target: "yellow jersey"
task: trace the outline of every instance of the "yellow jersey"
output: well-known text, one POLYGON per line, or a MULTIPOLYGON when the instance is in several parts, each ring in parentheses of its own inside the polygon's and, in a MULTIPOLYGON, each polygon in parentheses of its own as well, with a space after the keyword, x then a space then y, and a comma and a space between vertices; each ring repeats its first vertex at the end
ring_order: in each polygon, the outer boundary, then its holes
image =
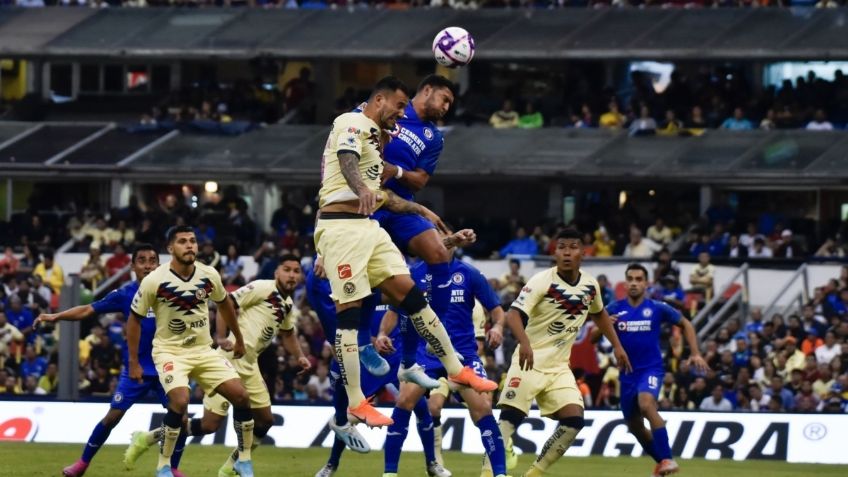
POLYGON ((381 140, 381 131, 378 125, 363 113, 359 112, 352 112, 340 115, 335 120, 324 150, 322 158, 321 185, 319 193, 319 207, 323 207, 328 204, 353 200, 359 198, 350 188, 342 173, 338 157, 339 152, 349 152, 354 154, 359 158, 358 167, 360 175, 365 185, 373 191, 377 191, 380 186, 380 177, 383 167, 381 140))
MULTIPOLYGON (((256 280, 240 288, 231 294, 240 311, 238 322, 243 338, 246 352, 242 360, 252 363, 256 362, 257 358, 268 346, 280 330, 294 330, 294 323, 293 302, 290 296, 283 297, 277 288, 275 280, 256 280)), ((230 340, 235 341, 231 332, 230 340)))

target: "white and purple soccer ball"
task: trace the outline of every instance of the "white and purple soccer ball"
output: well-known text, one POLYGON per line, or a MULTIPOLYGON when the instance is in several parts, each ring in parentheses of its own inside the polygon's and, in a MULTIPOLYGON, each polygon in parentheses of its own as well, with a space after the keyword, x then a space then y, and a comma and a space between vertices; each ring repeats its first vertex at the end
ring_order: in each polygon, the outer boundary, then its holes
POLYGON ((460 27, 447 27, 439 32, 435 37, 433 43, 432 48, 436 61, 440 64, 444 66, 453 68, 467 65, 473 58, 475 51, 475 45, 472 36, 464 29, 460 27))

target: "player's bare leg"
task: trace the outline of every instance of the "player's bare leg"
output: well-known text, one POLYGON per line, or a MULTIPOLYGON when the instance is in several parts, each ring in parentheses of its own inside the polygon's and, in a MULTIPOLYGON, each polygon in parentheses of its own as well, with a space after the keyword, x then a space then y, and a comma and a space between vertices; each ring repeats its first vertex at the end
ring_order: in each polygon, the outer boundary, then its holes
MULTIPOLYGON (((262 408, 255 408, 251 409, 254 421, 253 442, 250 450, 254 451, 273 425, 273 415, 271 411, 271 407, 264 407, 262 408)), ((237 447, 229 454, 227 459, 218 472, 218 477, 227 477, 236 475, 234 468, 239 459, 240 454, 237 447)))
POLYGON ((550 417, 560 422, 553 434, 546 442, 543 447, 541 452, 534 463, 524 475, 524 477, 538 477, 544 475, 553 463, 560 459, 574 441, 577 435, 584 426, 583 409, 581 406, 574 404, 568 404, 559 410, 550 417))
POLYGON ((452 346, 447 332, 438 317, 428 304, 421 290, 417 288, 409 275, 396 275, 380 283, 379 287, 389 300, 407 314, 415 329, 433 350, 434 355, 438 357, 448 374, 450 380, 458 384, 471 387, 479 392, 489 392, 497 389, 497 384, 489 380, 477 376, 470 367, 463 367, 452 346))
POLYGON ((665 428, 665 422, 659 414, 656 400, 651 393, 638 393, 638 414, 634 414, 627 422, 629 431, 636 437, 646 454, 650 455, 657 463, 651 476, 666 476, 679 471, 679 466, 672 458, 667 432, 665 428), (644 419, 648 420, 651 428, 650 430, 644 427, 644 419))
POLYGON ((231 379, 217 386, 215 391, 231 402, 233 406, 234 428, 237 437, 239 456, 234 468, 241 477, 254 477, 251 458, 251 450, 253 443, 254 421, 250 408, 249 396, 240 379, 231 379))

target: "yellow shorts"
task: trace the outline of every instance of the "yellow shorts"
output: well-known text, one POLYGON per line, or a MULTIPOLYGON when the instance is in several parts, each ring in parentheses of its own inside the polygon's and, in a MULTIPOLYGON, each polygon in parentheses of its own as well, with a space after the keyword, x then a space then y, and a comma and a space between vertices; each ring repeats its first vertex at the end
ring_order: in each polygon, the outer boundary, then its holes
POLYGON ((363 299, 371 294, 371 290, 387 279, 397 275, 409 275, 409 270, 403 256, 386 231, 380 227, 377 221, 363 218, 351 219, 318 219, 314 235, 316 250, 324 259, 324 265, 332 290, 331 297, 340 303, 347 303, 363 299))
POLYGON ((528 414, 535 398, 542 416, 550 416, 566 405, 573 404, 584 407, 583 399, 571 370, 566 370, 556 373, 544 373, 536 370, 524 371, 517 365, 512 365, 508 371, 503 390, 498 401, 498 406, 510 406, 528 414))
POLYGON ((215 390, 220 384, 233 379, 240 378, 230 362, 211 348, 203 346, 187 348, 179 354, 168 351, 158 351, 154 350, 152 355, 162 386, 167 393, 176 388, 189 387, 189 377, 193 378, 202 388, 207 395, 215 394, 215 390))
POLYGON ((440 386, 437 388, 430 390, 430 395, 442 395, 445 399, 449 399, 452 391, 449 386, 446 378, 442 377, 438 379, 440 386))
MULTIPOLYGON (((239 360, 232 360, 231 363, 241 379, 250 399, 250 409, 256 409, 271 407, 271 402, 270 395, 257 363, 249 363, 239 360)), ((221 416, 227 416, 230 404, 224 397, 219 394, 213 395, 206 395, 203 400, 204 408, 212 412, 221 416)), ((228 359, 232 357, 231 353, 224 352, 219 350, 218 353, 228 359)))

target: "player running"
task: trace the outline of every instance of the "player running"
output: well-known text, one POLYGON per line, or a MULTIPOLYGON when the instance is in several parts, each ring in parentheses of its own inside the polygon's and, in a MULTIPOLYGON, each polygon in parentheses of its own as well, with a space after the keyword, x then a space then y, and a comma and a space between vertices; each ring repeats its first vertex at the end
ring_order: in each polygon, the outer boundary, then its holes
MULTIPOLYGON (((518 342, 498 405, 502 409, 498 423, 504 439, 509 439, 527 415, 535 398, 542 416, 557 420, 559 424, 524 477, 537 477, 542 475, 566 452, 584 425, 582 397, 569 366, 569 356, 574 339, 588 316, 612 343, 618 364, 627 372, 632 371, 627 354, 616 336, 610 317, 604 309, 599 287, 595 279, 580 269, 583 255, 582 235, 574 228, 567 228, 556 236, 555 267, 539 272, 528 281, 508 312, 506 322, 518 342)), ((481 475, 492 475, 486 462, 481 475)))
MULTIPOLYGON (((64 468, 62 472, 65 477, 80 477, 84 475, 93 458, 126 413, 138 400, 145 397, 151 392, 155 392, 163 406, 167 408, 167 396, 159 381, 152 357, 152 343, 155 331, 155 320, 144 320, 141 329, 138 360, 141 365, 143 378, 141 383, 129 378, 128 351, 126 342, 122 347, 123 367, 107 414, 94 428, 79 460, 73 464, 64 468)), ((154 247, 148 244, 138 244, 131 255, 131 267, 137 279, 111 292, 103 298, 88 305, 77 306, 56 314, 41 314, 35 321, 33 327, 37 328, 39 324, 60 321, 80 321, 96 315, 108 313, 122 313, 125 319, 130 316, 130 306, 142 280, 159 265, 159 257, 154 247)), ((181 477, 182 473, 177 469, 182 453, 186 437, 182 436, 176 447, 171 459, 172 474, 176 477, 181 477)))
POLYGON ((380 204, 393 211, 422 215, 441 228, 445 228, 438 217, 423 206, 404 200, 392 192, 378 190, 380 175, 383 169, 381 135, 383 130, 393 130, 408 101, 405 85, 395 77, 385 77, 377 83, 363 111, 343 114, 336 118, 324 152, 322 166, 322 183, 319 195, 320 210, 315 232, 316 251, 323 257, 336 307, 338 323, 334 346, 340 369, 340 375, 350 402, 349 414, 371 426, 391 425, 392 420, 381 414, 368 403, 361 389, 357 330, 361 320, 362 300, 371 294, 371 288, 379 288, 389 302, 410 316, 416 330, 433 348, 446 367, 451 380, 482 392, 496 390, 496 383, 480 378, 472 369, 462 366, 438 317, 429 306, 423 294, 413 283, 403 257, 385 230, 369 217, 380 204))
MULTIPOLYGON (((463 358, 463 364, 472 368, 482 378, 487 377, 484 366, 478 355, 478 347, 475 324, 472 315, 476 299, 480 300, 484 307, 492 313, 495 324, 488 334, 490 346, 496 348, 501 344, 503 329, 503 313, 497 296, 481 273, 469 264, 454 258, 449 264, 448 303, 441 304, 446 311, 443 317, 443 322, 451 337, 451 343, 463 358)), ((473 421, 480 430, 483 447, 493 463, 495 475, 506 476, 504 449, 500 431, 492 414, 491 394, 482 394, 463 386, 457 391, 467 405, 473 421)), ((388 428, 385 450, 385 463, 383 477, 397 477, 401 448, 406 437, 411 411, 424 395, 427 389, 410 382, 401 384, 401 390, 393 414, 394 423, 388 428)), ((417 360, 430 378, 435 380, 446 377, 445 368, 422 342, 418 349, 417 360)), ((397 314, 387 313, 383 320, 376 345, 380 352, 393 352, 392 341, 387 335, 396 326, 397 314)), ((420 262, 412 267, 412 276, 416 284, 430 295, 430 287, 435 283, 427 278, 428 268, 426 263, 420 262)), ((441 467, 432 455, 433 460, 428 466, 428 475, 441 475, 429 472, 430 467, 441 467)))
MULTIPOLYGON (((625 275, 628 291, 628 296, 609 305, 607 309, 615 325, 616 332, 626 353, 632 357, 633 372, 620 376, 621 392, 621 408, 629 430, 637 439, 645 451, 656 463, 652 476, 665 476, 679 471, 679 465, 673 460, 665 422, 659 414, 657 400, 665 372, 659 342, 661 324, 667 323, 681 327, 691 352, 690 361, 697 371, 706 372, 709 368, 700 351, 694 328, 690 321, 666 303, 645 297, 648 286, 648 270, 640 264, 634 263, 627 266, 625 275), (644 418, 649 420, 651 431, 644 427, 644 418)), ((600 340, 600 332, 594 331, 592 337, 594 341, 600 340)))
MULTIPOLYGON (((217 316, 216 331, 219 346, 218 353, 230 361, 238 373, 250 397, 250 405, 254 421, 253 451, 273 425, 270 395, 257 363, 258 356, 269 346, 276 335, 282 334, 282 343, 286 351, 296 356, 303 373, 311 369, 311 363, 303 354, 294 331, 294 323, 292 295, 303 279, 299 259, 291 254, 280 257, 274 280, 256 280, 240 288, 231 294, 239 313, 238 323, 245 342, 245 356, 241 359, 232 359, 232 349, 234 340, 220 314, 217 316)), ((200 436, 216 432, 226 420, 230 405, 220 394, 204 397, 204 412, 202 419, 194 418, 189 421, 188 436, 200 436)), ((133 441, 127 451, 127 459, 133 462, 149 447, 150 433, 138 432, 133 434, 133 441)), ((232 477, 238 475, 233 468, 240 454, 236 448, 218 471, 218 477, 232 477)))
POLYGON ((139 362, 138 351, 142 322, 151 308, 155 317, 156 329, 154 337, 152 356, 160 381, 168 396, 168 409, 163 421, 163 436, 157 467, 157 477, 173 477, 170 460, 180 434, 190 395, 189 377, 194 378, 208 396, 219 393, 234 405, 234 428, 238 440, 239 460, 234 467, 241 477, 254 477, 250 449, 252 445, 254 422, 252 418, 248 394, 231 363, 211 348, 212 338, 209 329, 207 300, 211 298, 218 304, 218 312, 233 332, 235 340, 232 351, 235 360, 245 355, 245 345, 237 324, 234 306, 215 268, 196 262, 197 242, 192 226, 173 226, 167 233, 168 251, 171 255, 170 263, 161 265, 143 279, 131 305, 132 314, 127 324, 127 339, 129 351, 129 377, 143 383, 143 370, 139 362))

